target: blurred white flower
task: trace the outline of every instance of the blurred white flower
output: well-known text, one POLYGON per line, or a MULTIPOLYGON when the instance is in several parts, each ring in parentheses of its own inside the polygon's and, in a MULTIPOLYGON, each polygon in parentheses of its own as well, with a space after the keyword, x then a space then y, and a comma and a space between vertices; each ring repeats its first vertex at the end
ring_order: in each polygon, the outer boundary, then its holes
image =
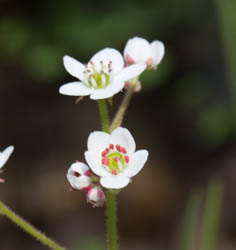
POLYGON ((9 146, 2 152, 0 152, 0 168, 2 168, 5 164, 9 158, 12 153, 14 149, 14 146, 9 146))
POLYGON ((146 66, 144 63, 133 65, 126 67, 122 56, 119 51, 111 48, 105 48, 94 55, 91 59, 88 64, 83 64, 69 56, 64 56, 63 61, 66 69, 68 73, 75 77, 79 79, 80 81, 73 82, 62 85, 58 91, 62 94, 72 96, 85 96, 90 95, 90 99, 103 99, 112 97, 115 94, 122 90, 124 86, 124 82, 139 75, 145 70, 146 66))
POLYGON ((150 68, 154 68, 154 70, 161 61, 163 57, 165 52, 165 48, 163 43, 160 41, 156 40, 150 43, 145 39, 143 38, 138 37, 134 37, 134 38, 128 40, 124 50, 124 55, 125 61, 129 64, 146 63, 147 67, 150 68))
POLYGON ((101 177, 100 182, 103 187, 110 189, 119 189, 124 187, 128 185, 132 177, 136 175, 143 167, 148 157, 148 150, 140 150, 135 152, 135 142, 132 136, 129 131, 125 128, 119 127, 114 130, 110 135, 104 132, 97 131, 90 134, 89 136, 87 145, 88 149, 85 153, 85 157, 88 164, 92 171, 97 175, 101 177))
POLYGON ((106 201, 106 199, 105 195, 103 191, 100 187, 96 186, 92 187, 88 189, 87 198, 87 202, 92 204, 93 207, 102 207, 106 201))
POLYGON ((91 172, 86 164, 85 164, 81 162, 75 162, 77 163, 73 163, 68 170, 67 174, 67 178, 71 185, 73 189, 80 190, 85 189, 89 187, 91 182, 91 172))

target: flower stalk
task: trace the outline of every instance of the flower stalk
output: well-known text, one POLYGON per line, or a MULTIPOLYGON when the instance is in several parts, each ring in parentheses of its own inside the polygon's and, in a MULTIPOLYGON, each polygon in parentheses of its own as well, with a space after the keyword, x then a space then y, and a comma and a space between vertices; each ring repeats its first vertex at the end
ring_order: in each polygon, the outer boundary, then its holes
POLYGON ((61 246, 41 232, 31 225, 25 220, 15 213, 10 209, 2 202, 0 200, 0 213, 4 214, 4 215, 14 223, 18 225, 19 227, 38 240, 43 244, 47 246, 51 249, 58 250, 65 250, 65 248, 61 246))
POLYGON ((98 103, 101 120, 102 126, 103 131, 107 133, 110 133, 109 124, 108 111, 106 101, 105 99, 101 99, 103 100, 98 100, 98 103))
POLYGON ((116 195, 112 193, 109 191, 108 190, 106 194, 107 202, 107 208, 106 212, 107 220, 107 230, 108 246, 108 250, 117 250, 118 248, 118 240, 117 225, 116 206, 116 195))

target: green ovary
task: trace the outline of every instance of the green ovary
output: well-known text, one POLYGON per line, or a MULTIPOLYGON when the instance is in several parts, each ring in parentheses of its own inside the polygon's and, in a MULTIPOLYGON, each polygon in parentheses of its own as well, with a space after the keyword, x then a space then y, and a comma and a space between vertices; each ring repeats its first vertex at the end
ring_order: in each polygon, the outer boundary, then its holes
POLYGON ((94 72, 94 74, 89 76, 88 81, 89 85, 92 89, 93 86, 95 89, 102 89, 106 87, 109 83, 110 78, 109 74, 103 72, 99 73, 98 72, 94 72), (92 77, 95 80, 96 84, 96 85, 95 87, 92 81, 92 77), (105 78, 105 83, 102 82, 103 79, 102 74, 105 78))
POLYGON ((118 152, 113 152, 115 153, 111 153, 106 156, 110 161, 109 164, 108 168, 109 167, 110 172, 112 172, 112 170, 117 170, 115 171, 119 172, 123 170, 125 166, 125 162, 124 158, 122 154, 118 152), (117 157, 121 160, 119 160, 120 164, 121 162, 122 168, 121 170, 120 168, 117 161, 113 158, 117 157))

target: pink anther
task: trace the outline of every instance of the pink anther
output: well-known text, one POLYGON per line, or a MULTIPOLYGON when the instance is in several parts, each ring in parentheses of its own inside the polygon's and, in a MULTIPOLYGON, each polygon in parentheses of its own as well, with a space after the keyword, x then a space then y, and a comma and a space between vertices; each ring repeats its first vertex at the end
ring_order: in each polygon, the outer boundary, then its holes
POLYGON ((110 159, 105 157, 103 158, 102 159, 102 164, 108 166, 109 166, 110 160, 110 159))
POLYGON ((110 144, 109 147, 110 149, 114 149, 114 144, 110 144))
POLYGON ((107 148, 102 152, 101 156, 102 154, 102 158, 103 156, 104 158, 109 151, 109 149, 107 148))

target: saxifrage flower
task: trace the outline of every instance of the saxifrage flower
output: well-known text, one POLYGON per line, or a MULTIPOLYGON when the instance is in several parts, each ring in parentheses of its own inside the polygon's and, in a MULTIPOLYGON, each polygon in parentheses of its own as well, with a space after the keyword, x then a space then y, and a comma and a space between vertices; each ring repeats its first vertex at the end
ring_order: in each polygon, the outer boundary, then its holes
POLYGON ((97 175, 101 177, 100 182, 103 187, 110 189, 119 189, 124 187, 128 185, 132 177, 136 175, 143 167, 148 157, 148 150, 140 150, 135 152, 136 145, 134 140, 132 136, 126 128, 118 127, 110 134, 104 132, 98 131, 91 133, 89 136, 87 145, 88 149, 85 153, 85 157, 88 164, 92 171, 97 175))
POLYGON ((124 55, 125 61, 129 64, 146 63, 147 67, 150 68, 154 68, 154 70, 161 61, 163 57, 165 52, 165 48, 163 43, 160 41, 156 40, 150 43, 145 39, 143 38, 138 37, 134 37, 134 38, 128 40, 124 50, 124 55))
POLYGON ((90 95, 90 99, 103 99, 111 97, 123 89, 125 81, 129 80, 141 74, 145 70, 146 66, 144 63, 142 63, 125 67, 125 64, 122 56, 118 50, 111 48, 105 48, 95 54, 87 64, 83 64, 69 56, 64 56, 63 61, 66 69, 68 73, 75 77, 79 79, 80 81, 73 82, 62 85, 58 91, 62 94, 72 96, 85 96, 90 95))

